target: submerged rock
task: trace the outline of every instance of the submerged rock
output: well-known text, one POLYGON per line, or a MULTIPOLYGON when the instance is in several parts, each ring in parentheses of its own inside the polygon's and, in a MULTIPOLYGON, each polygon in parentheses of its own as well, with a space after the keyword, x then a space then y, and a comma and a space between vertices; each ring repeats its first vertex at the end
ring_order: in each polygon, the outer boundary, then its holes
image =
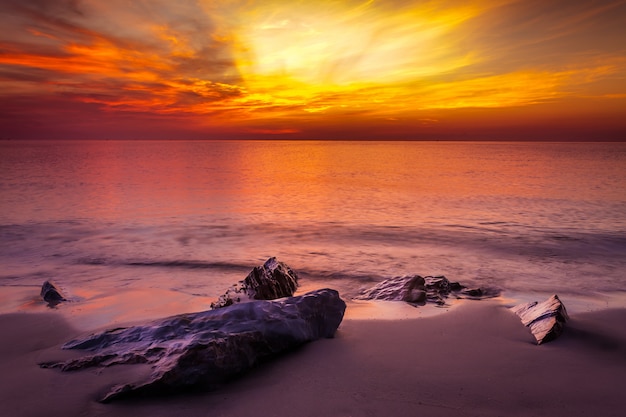
POLYGON ((68 342, 62 348, 88 350, 94 354, 68 361, 43 363, 39 365, 45 368, 60 368, 63 372, 93 367, 103 367, 120 364, 148 363, 153 365, 153 371, 147 379, 123 384, 112 388, 101 401, 106 402, 122 397, 175 392, 199 385, 206 388, 212 388, 244 372, 259 362, 307 342, 322 338, 331 338, 342 321, 346 306, 336 290, 322 289, 299 296, 270 301, 257 301, 235 304, 228 307, 191 314, 184 314, 163 319, 145 325, 111 330, 68 342))
POLYGON ((540 303, 536 301, 535 302, 520 304, 510 309, 518 315, 525 326, 529 327, 536 340, 538 345, 555 339, 562 333, 566 322, 569 318, 565 306, 555 293, 545 301, 540 303))
POLYGON ((429 302, 435 303, 441 305, 445 304, 446 298, 452 294, 457 298, 485 298, 499 296, 499 291, 492 289, 486 289, 480 288, 474 289, 470 289, 456 282, 451 282, 444 276, 429 276, 423 277, 419 275, 413 275, 411 276, 401 276, 388 279, 383 281, 371 288, 366 290, 361 294, 354 298, 365 300, 373 300, 404 301, 414 305, 429 302))
POLYGON ((55 285, 49 281, 45 281, 42 286, 40 294, 44 301, 48 302, 48 305, 53 307, 62 302, 66 300, 61 294, 55 285))
POLYGON ((270 300, 292 296, 297 288, 298 284, 298 276, 287 264, 280 262, 274 257, 267 260, 262 266, 254 268, 244 280, 240 281, 231 288, 215 302, 211 303, 211 308, 215 309, 231 305, 239 302, 243 302, 253 300, 270 300))

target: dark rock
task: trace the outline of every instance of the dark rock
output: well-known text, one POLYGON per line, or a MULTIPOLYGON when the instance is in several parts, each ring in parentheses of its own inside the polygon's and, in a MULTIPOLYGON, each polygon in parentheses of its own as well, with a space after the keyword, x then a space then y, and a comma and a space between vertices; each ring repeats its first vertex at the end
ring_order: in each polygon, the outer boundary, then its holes
POLYGON ((555 293, 545 301, 540 303, 535 301, 535 302, 520 304, 510 309, 518 315, 525 326, 529 327, 536 340, 538 345, 555 339, 562 333, 566 322, 569 318, 565 306, 555 293))
POLYGON ((44 301, 48 302, 48 305, 53 307, 66 300, 61 294, 57 287, 49 281, 45 281, 42 286, 40 294, 44 301))
POLYGON ((421 302, 426 300, 425 282, 424 278, 418 275, 412 276, 404 276, 391 278, 384 281, 365 291, 360 295, 355 298, 359 299, 386 300, 396 301, 421 302))
POLYGON ((235 303, 253 300, 270 300, 292 296, 297 288, 298 284, 298 278, 296 273, 288 266, 285 263, 277 261, 276 257, 271 257, 260 267, 255 267, 244 280, 239 282, 229 289, 224 295, 220 296, 219 300, 211 304, 211 308, 215 309, 231 305, 235 303))
POLYGON ((462 289, 461 292, 464 296, 465 295, 472 297, 481 297, 483 296, 485 292, 480 288, 476 288, 472 289, 466 288, 467 289, 462 289))
POLYGON ((435 303, 441 305, 445 304, 446 300, 451 294, 458 298, 479 298, 494 297, 499 295, 499 291, 492 289, 468 289, 457 282, 451 282, 444 276, 432 276, 422 277, 418 275, 396 277, 386 280, 365 291, 360 295, 354 298, 365 300, 376 300, 403 301, 413 304, 424 304, 427 302, 435 303))
POLYGON ((119 364, 149 363, 153 365, 153 371, 147 379, 114 387, 101 400, 106 402, 122 397, 137 395, 149 395, 174 392, 197 386, 213 388, 244 372, 259 362, 310 341, 325 337, 331 338, 342 321, 346 306, 336 290, 322 289, 299 296, 270 301, 255 301, 235 304, 228 307, 196 313, 180 315, 152 322, 146 325, 114 329, 69 342, 62 348, 67 349, 81 349, 91 351, 91 355, 63 362, 51 362, 39 365, 46 368, 60 368, 63 372, 91 367, 104 367, 119 364))

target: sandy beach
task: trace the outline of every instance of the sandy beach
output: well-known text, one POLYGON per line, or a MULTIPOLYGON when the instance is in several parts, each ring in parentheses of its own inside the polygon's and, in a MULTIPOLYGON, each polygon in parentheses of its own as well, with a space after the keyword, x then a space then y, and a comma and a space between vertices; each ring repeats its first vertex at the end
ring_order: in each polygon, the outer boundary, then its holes
POLYGON ((437 316, 398 320, 373 320, 345 319, 334 338, 316 341, 264 365, 216 391, 102 404, 95 401, 108 387, 150 371, 146 365, 115 366, 110 368, 67 373, 37 367, 38 362, 78 356, 82 353, 61 350, 60 345, 85 331, 74 329, 58 312, 5 314, 0 316, 0 321, 4 342, 1 346, 0 415, 5 416, 252 416, 544 416, 623 416, 626 409, 622 398, 624 377, 626 373, 626 309, 615 309, 573 314, 564 334, 554 342, 538 346, 529 332, 510 311, 496 301, 467 302, 437 316))

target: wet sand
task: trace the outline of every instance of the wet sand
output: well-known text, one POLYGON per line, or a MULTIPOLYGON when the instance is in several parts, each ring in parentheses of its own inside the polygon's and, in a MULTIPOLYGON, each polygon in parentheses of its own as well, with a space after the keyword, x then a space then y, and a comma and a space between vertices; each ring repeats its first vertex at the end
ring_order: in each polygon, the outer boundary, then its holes
POLYGON ((623 383, 626 373, 626 308, 573 314, 564 334, 554 342, 537 347, 532 336, 513 314, 496 301, 465 302, 438 316, 399 320, 361 320, 349 318, 342 323, 334 339, 319 340, 253 370, 242 378, 215 391, 101 404, 95 400, 112 385, 132 379, 150 370, 146 365, 115 366, 108 369, 63 373, 57 370, 38 368, 37 362, 80 356, 82 352, 62 351, 60 345, 85 331, 75 329, 56 311, 44 313, 21 313, 0 315, 0 328, 4 339, 0 347, 0 416, 208 416, 441 416, 621 416, 626 414, 623 395, 623 383))

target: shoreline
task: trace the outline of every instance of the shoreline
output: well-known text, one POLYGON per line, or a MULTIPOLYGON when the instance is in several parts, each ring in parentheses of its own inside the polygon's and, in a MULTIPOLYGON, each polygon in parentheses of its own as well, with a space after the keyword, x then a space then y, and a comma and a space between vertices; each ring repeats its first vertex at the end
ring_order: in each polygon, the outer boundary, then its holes
POLYGON ((37 362, 81 356, 82 352, 60 350, 60 346, 85 331, 73 326, 67 318, 55 311, 40 313, 14 313, 0 315, 0 328, 8 340, 0 348, 3 373, 0 379, 0 414, 8 416, 80 415, 134 417, 175 415, 196 416, 245 416, 255 414, 271 416, 320 416, 396 415, 465 416, 517 415, 622 416, 626 409, 621 396, 623 377, 626 373, 626 309, 609 309, 572 314, 563 335, 553 342, 537 346, 531 334, 503 304, 496 300, 466 301, 436 316, 390 320, 345 318, 334 339, 318 340, 254 369, 243 377, 214 391, 102 404, 94 401, 105 388, 150 370, 147 365, 131 365, 67 373, 37 367, 37 362))
MULTIPOLYGON (((207 310, 218 296, 207 296, 193 295, 170 289, 145 287, 117 291, 74 289, 75 293, 70 294, 69 300, 52 309, 40 298, 40 285, 2 286, 4 295, 0 309, 0 315, 16 313, 50 313, 59 314, 82 331, 93 331, 114 326, 127 326, 175 315, 207 310)), ((428 303, 416 307, 400 301, 366 300, 353 299, 340 294, 348 306, 344 320, 371 320, 375 319, 400 320, 430 317, 451 312, 465 303, 492 302, 507 307, 534 301, 543 301, 551 296, 554 292, 524 292, 503 290, 499 296, 478 300, 463 298, 447 297, 445 305, 441 306, 433 303, 428 303)), ((611 309, 626 309, 626 291, 609 293, 593 292, 588 294, 564 293, 557 293, 570 314, 586 313, 611 309)), ((301 295, 307 292, 324 287, 315 282, 307 282, 296 291, 294 295, 301 295)), ((326 282, 328 288, 334 288, 331 282, 326 282)))

